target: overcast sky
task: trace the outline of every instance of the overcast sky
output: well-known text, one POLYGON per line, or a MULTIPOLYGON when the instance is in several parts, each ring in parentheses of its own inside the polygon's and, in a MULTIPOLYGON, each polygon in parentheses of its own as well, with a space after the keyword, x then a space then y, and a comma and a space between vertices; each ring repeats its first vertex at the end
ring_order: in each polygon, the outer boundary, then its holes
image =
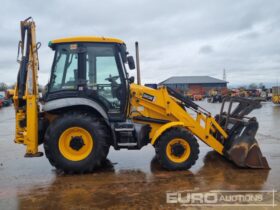
POLYGON ((19 38, 19 21, 32 16, 37 26, 37 40, 43 44, 39 51, 40 65, 39 82, 44 85, 48 80, 53 54, 48 45, 49 41, 56 38, 80 35, 92 35, 116 37, 125 41, 128 47, 129 52, 134 55, 134 42, 139 40, 142 76, 143 82, 156 83, 172 76, 207 75, 222 79, 223 68, 226 68, 227 80, 233 85, 256 82, 272 83, 280 82, 280 1, 242 0, 238 1, 214 0, 209 1, 171 0, 163 0, 159 1, 147 0, 136 1, 128 0, 113 1, 103 0, 63 0, 58 1, 50 0, 41 1, 37 0, 1 0, 0 15, 0 81, 6 82, 10 84, 15 82, 18 69, 18 65, 16 61, 17 45, 19 38))

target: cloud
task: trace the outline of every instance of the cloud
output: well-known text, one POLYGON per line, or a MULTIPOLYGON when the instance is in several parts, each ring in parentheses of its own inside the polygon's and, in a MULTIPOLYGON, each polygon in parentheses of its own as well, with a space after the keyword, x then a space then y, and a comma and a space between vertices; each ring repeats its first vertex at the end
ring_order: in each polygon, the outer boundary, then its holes
POLYGON ((212 46, 208 45, 206 45, 202 46, 199 50, 199 53, 204 54, 209 54, 213 52, 214 51, 212 46))
MULTIPOLYGON (((47 82, 53 56, 53 52, 48 48, 48 42, 53 39, 63 37, 79 35, 98 35, 116 37, 124 40, 127 44, 129 51, 134 55, 134 41, 140 41, 141 70, 143 82, 156 83, 174 75, 208 75, 222 78, 222 69, 227 69, 228 81, 232 84, 259 82, 273 82, 280 74, 280 46, 278 42, 280 35, 280 1, 265 2, 260 0, 230 1, 223 0, 203 1, 190 0, 186 1, 175 0, 135 1, 124 0, 112 1, 70 0, 66 1, 58 0, 41 1, 31 0, 17 0, 11 1, 5 0, 1 2, 0 37, 0 81, 11 83, 15 81, 18 68, 16 61, 17 45, 20 36, 19 31, 19 21, 32 15, 37 25, 37 40, 43 44, 39 51, 40 63, 39 81, 43 84, 47 82)), ((136 74, 130 70, 129 74, 136 74)))

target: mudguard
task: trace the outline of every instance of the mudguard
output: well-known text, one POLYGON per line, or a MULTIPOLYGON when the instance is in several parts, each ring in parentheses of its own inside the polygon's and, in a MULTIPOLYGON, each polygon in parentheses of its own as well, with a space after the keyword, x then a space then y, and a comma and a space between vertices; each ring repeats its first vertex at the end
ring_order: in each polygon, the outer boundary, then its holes
POLYGON ((88 106, 94 109, 106 120, 108 120, 108 116, 104 109, 96 102, 85 98, 64 98, 62 99, 58 99, 47 102, 43 105, 43 111, 47 111, 46 112, 61 108, 69 107, 74 106, 83 105, 88 106))
POLYGON ((151 144, 154 145, 159 136, 165 131, 170 128, 173 127, 181 126, 182 128, 184 125, 184 123, 182 122, 171 122, 167 123, 162 126, 156 131, 154 136, 153 137, 151 141, 151 144))

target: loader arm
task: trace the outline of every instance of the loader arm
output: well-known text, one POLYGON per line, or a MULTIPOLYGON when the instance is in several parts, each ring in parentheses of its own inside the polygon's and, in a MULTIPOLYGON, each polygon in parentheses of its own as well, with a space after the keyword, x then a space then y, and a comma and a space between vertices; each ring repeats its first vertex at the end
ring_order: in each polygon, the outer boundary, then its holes
POLYGON ((37 74, 39 69, 38 52, 39 45, 36 41, 35 27, 35 23, 30 17, 25 20, 20 22, 21 35, 21 39, 18 46, 18 57, 21 57, 19 61, 20 65, 18 73, 17 81, 15 86, 13 98, 14 102, 14 106, 16 115, 16 127, 15 142, 17 143, 26 145, 26 152, 25 156, 28 157, 41 156, 42 152, 38 152, 38 122, 39 106, 38 101, 39 97, 38 88, 38 78, 37 74))
MULTIPOLYGON (((241 99, 240 100, 241 104, 233 111, 234 115, 230 115, 231 121, 233 124, 233 128, 237 127, 233 132, 229 129, 231 136, 227 131, 227 126, 223 123, 219 122, 207 111, 198 105, 168 87, 162 86, 157 89, 154 89, 147 87, 134 84, 131 84, 130 88, 131 94, 131 107, 129 115, 134 121, 142 123, 144 122, 149 124, 151 128, 150 136, 151 144, 155 144, 159 136, 163 134, 167 130, 172 127, 180 126, 184 127, 188 130, 195 136, 219 153, 232 161, 237 165, 241 167, 262 168, 269 168, 267 161, 262 155, 255 140, 255 136, 258 126, 257 122, 255 118, 250 119, 248 122, 243 122, 242 118, 255 108, 259 108, 254 101, 245 100, 245 105, 241 99), (160 118, 161 123, 157 123, 160 118), (192 113, 188 110, 193 110, 193 113, 192 113), (254 153, 250 152, 251 148, 254 153), (239 117, 234 121, 235 117, 239 117)), ((227 114, 223 113, 223 117, 227 114)))
MULTIPOLYGON (((132 118, 137 121, 146 120, 143 117, 154 119, 163 119, 168 122, 172 122, 177 121, 181 122, 183 127, 185 127, 200 139, 219 153, 223 155, 223 149, 224 147, 221 142, 216 139, 212 134, 211 131, 217 130, 225 139, 229 136, 227 134, 210 114, 211 113, 204 113, 200 111, 197 105, 191 102, 192 101, 187 102, 186 106, 199 110, 196 113, 196 117, 194 117, 181 106, 177 102, 168 92, 167 87, 161 86, 158 90, 150 88, 133 84, 131 86, 132 95, 134 95, 131 101, 132 105, 131 112, 132 118), (142 118, 139 117, 140 114, 142 118), (137 112, 133 111, 136 110, 137 112)), ((151 127, 150 137, 153 145, 157 140, 154 137, 156 133, 160 128, 163 124, 150 123, 151 127)), ((164 129, 160 131, 162 133, 167 129, 164 129)))

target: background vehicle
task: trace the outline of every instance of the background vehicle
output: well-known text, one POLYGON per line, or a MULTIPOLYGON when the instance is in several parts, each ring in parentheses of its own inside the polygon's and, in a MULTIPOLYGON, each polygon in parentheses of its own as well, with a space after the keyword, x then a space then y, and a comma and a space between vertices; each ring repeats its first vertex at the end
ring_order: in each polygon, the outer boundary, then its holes
POLYGON ((276 104, 280 104, 280 87, 278 86, 274 86, 276 87, 272 87, 272 102, 276 104))
POLYGON ((12 102, 11 99, 7 98, 6 98, 2 95, 0 95, 0 101, 1 101, 3 106, 6 107, 6 106, 10 106, 12 102))
POLYGON ((156 89, 140 85, 140 76, 138 42, 136 45, 137 84, 134 83, 134 78, 128 76, 125 63, 131 70, 135 68, 133 57, 129 56, 123 41, 115 38, 95 37, 73 37, 54 40, 49 43, 50 48, 55 51, 50 80, 42 100, 42 109, 40 109, 37 78, 38 68, 38 49, 40 45, 36 43, 35 34, 35 23, 29 18, 21 22, 21 31, 22 39, 20 43, 21 62, 13 98, 16 112, 16 135, 15 142, 26 145, 26 152, 25 157, 36 157, 44 155, 38 151, 38 145, 43 143, 46 155, 53 166, 68 173, 76 173, 91 172, 105 160, 111 145, 115 149, 131 149, 138 150, 149 143, 154 146, 157 158, 162 166, 169 170, 180 170, 190 168, 197 160, 199 152, 198 138, 205 143, 240 167, 269 168, 267 161, 262 155, 255 138, 258 127, 257 119, 250 117, 246 117, 253 109, 261 107, 259 103, 251 100, 244 100, 240 98, 231 98, 223 102, 221 113, 214 118, 210 113, 187 98, 168 87, 161 86, 156 89), (234 109, 232 103, 238 104, 234 109), (225 110, 227 102, 229 109, 225 110), (195 113, 195 118, 191 113, 195 113))
POLYGON ((207 102, 212 103, 221 103, 223 101, 223 97, 221 93, 223 91, 219 90, 214 89, 210 90, 208 94, 209 94, 208 99, 207 97, 207 102))
POLYGON ((223 100, 223 98, 221 94, 215 94, 217 95, 212 95, 208 97, 207 101, 210 103, 221 103, 223 100))

